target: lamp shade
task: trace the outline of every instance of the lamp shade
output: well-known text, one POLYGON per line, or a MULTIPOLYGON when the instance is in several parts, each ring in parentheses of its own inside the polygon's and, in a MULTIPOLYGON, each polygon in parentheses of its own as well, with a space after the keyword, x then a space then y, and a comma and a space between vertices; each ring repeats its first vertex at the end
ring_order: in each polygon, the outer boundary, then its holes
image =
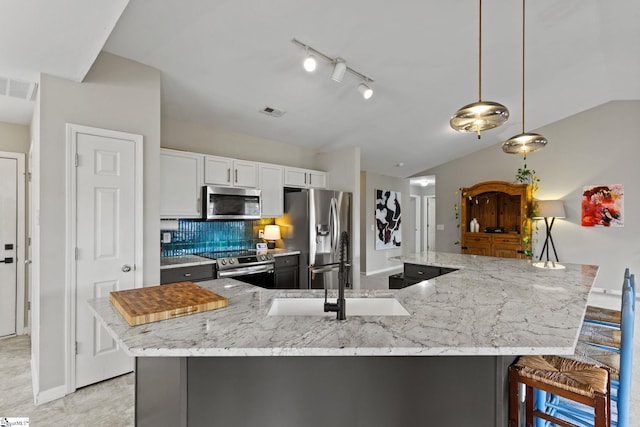
POLYGON ((263 238, 266 240, 279 240, 281 239, 280 228, 278 225, 266 225, 264 231, 263 238))
POLYGON ((566 214, 562 200, 541 200, 537 202, 537 212, 534 218, 566 218, 566 214))

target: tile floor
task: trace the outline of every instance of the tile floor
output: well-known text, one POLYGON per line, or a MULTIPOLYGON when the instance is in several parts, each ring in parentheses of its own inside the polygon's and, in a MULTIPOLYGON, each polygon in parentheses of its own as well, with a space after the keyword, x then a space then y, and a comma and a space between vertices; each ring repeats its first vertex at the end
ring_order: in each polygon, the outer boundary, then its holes
MULTIPOLYGON (((37 406, 33 405, 32 384, 30 365, 30 339, 27 335, 0 340, 0 410, 0 417, 29 417, 31 426, 134 426, 134 374, 129 374, 80 389, 76 392, 61 399, 37 406)), ((640 341, 640 333, 636 333, 634 353, 634 374, 632 398, 631 426, 640 426, 640 341)), ((395 272, 388 272, 370 276, 361 276, 361 288, 366 289, 386 289, 388 285, 388 275, 395 272)), ((590 304, 614 308, 619 306, 619 296, 593 293, 590 304)))

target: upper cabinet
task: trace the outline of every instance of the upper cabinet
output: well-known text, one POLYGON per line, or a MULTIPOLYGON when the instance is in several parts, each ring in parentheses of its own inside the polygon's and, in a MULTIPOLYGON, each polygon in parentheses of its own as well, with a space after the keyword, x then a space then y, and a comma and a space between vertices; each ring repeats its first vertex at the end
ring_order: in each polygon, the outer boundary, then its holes
POLYGON ((310 188, 326 188, 326 183, 327 173, 325 172, 299 168, 289 167, 284 167, 284 185, 287 187, 310 188))
POLYGON ((526 251, 531 240, 531 224, 530 213, 532 201, 531 186, 524 184, 516 184, 500 181, 481 182, 469 188, 461 189, 460 217, 461 243, 462 253, 487 256, 514 258, 526 258, 526 251), (475 218, 479 225, 478 231, 473 231, 469 223, 475 218))
POLYGON ((249 161, 206 155, 204 158, 204 181, 206 185, 225 186, 252 188, 258 188, 258 163, 249 161))
POLYGON ((259 179, 261 194, 261 202, 262 206, 261 217, 270 218, 282 217, 284 212, 284 179, 283 167, 278 165, 259 163, 259 179))
POLYGON ((160 218, 201 218, 201 189, 203 185, 203 162, 204 156, 200 154, 168 149, 160 149, 160 218))

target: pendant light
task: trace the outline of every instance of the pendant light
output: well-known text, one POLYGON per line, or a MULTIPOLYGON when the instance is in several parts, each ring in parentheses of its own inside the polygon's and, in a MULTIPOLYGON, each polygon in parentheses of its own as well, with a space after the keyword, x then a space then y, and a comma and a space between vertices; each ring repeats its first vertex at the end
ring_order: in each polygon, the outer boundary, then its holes
POLYGON ((545 147, 548 141, 544 136, 534 133, 525 133, 525 0, 523 0, 522 7, 522 133, 514 136, 510 138, 502 144, 502 148, 505 153, 512 154, 522 154, 525 160, 526 160, 527 153, 538 151, 545 147))
POLYGON ((464 106, 458 110, 450 120, 450 125, 454 130, 464 132, 476 132, 479 140, 481 136, 481 131, 492 129, 497 127, 505 123, 509 116, 509 112, 506 106, 499 103, 486 101, 482 101, 481 82, 482 84, 482 0, 479 1, 479 78, 478 101, 464 106))

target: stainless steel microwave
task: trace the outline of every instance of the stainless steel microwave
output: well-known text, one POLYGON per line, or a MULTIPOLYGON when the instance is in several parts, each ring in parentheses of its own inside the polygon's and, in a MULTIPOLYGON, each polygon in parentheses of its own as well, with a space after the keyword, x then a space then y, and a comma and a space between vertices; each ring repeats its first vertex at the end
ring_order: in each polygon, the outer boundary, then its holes
POLYGON ((250 189, 204 186, 202 191, 203 210, 203 220, 228 219, 259 219, 261 214, 261 190, 250 189))

